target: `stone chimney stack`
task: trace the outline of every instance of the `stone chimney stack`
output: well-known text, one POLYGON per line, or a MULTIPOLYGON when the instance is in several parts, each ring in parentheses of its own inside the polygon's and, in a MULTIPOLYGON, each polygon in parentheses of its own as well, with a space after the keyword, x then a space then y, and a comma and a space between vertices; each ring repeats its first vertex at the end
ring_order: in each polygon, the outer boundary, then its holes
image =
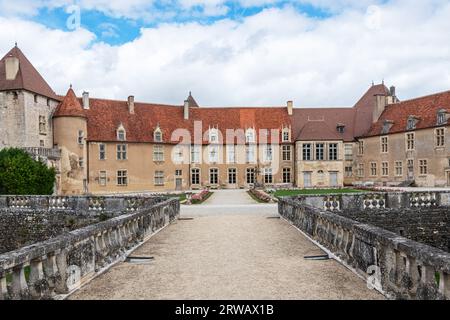
POLYGON ((184 102, 184 120, 189 120, 189 102, 190 101, 186 100, 184 102))
POLYGON ((135 97, 133 96, 129 96, 128 99, 128 105, 129 113, 131 114, 135 114, 135 97))
POLYGON ((19 59, 10 55, 5 60, 6 80, 15 80, 19 70, 19 59))
POLYGON ((288 101, 287 104, 288 115, 291 116, 293 115, 293 101, 288 101))
POLYGON ((83 109, 88 110, 90 107, 90 105, 89 92, 83 92, 82 99, 82 101, 83 109))
POLYGON ((377 94, 379 95, 375 95, 375 107, 373 113, 373 123, 376 123, 385 109, 386 105, 387 106, 390 96, 389 96, 382 94, 377 94))

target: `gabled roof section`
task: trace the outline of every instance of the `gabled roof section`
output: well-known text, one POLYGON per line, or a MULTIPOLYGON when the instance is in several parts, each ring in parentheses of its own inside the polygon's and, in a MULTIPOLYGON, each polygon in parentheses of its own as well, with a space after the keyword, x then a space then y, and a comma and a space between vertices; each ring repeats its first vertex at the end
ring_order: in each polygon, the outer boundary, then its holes
POLYGON ((198 104, 192 95, 191 91, 190 93, 189 91, 189 95, 187 99, 187 100, 189 104, 189 107, 199 108, 199 105, 198 104))
POLYGON ((55 93, 44 79, 34 67, 19 48, 16 46, 6 54, 0 61, 0 91, 13 90, 26 90, 58 101, 62 100, 55 93), (6 80, 6 68, 5 64, 8 57, 16 57, 19 61, 19 70, 14 80, 6 80))
POLYGON ((72 88, 70 88, 67 93, 63 100, 58 106, 53 116, 54 118, 59 117, 86 117, 86 115, 83 109, 79 100, 76 96, 75 93, 72 88))
POLYGON ((437 117, 440 110, 445 110, 450 113, 450 91, 443 92, 413 99, 390 105, 388 105, 378 121, 372 126, 370 130, 365 136, 367 137, 381 135, 383 131, 383 126, 386 121, 393 121, 393 124, 389 131, 389 134, 407 132, 407 123, 410 116, 414 116, 418 118, 416 125, 415 130, 421 129, 432 128, 438 126, 437 117))
POLYGON ((327 141, 337 141, 344 140, 342 135, 337 132, 335 128, 330 128, 328 124, 325 120, 321 120, 317 121, 308 121, 303 127, 300 131, 300 133, 297 139, 299 141, 318 141, 322 140, 327 141))

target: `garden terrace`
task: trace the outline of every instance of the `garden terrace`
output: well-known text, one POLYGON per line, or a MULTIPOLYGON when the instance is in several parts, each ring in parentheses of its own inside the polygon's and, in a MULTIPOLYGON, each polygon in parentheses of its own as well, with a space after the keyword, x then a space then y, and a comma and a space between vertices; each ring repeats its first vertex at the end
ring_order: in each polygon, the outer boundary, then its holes
POLYGON ((158 197, 15 197, 0 197, 0 218, 12 212, 18 215, 22 214, 24 218, 36 211, 40 214, 78 216, 95 216, 102 214, 112 218, 108 220, 71 231, 38 243, 0 255, 0 299, 48 299, 60 295, 65 295, 76 289, 94 277, 105 268, 124 258, 126 253, 141 243, 176 219, 179 214, 180 205, 178 200, 158 197))
POLYGON ((323 246, 339 260, 372 282, 374 286, 390 298, 409 299, 450 299, 450 254, 438 248, 448 248, 448 230, 449 192, 429 192, 415 193, 405 192, 403 193, 376 193, 302 196, 289 198, 284 198, 279 201, 279 213, 287 220, 323 246), (403 234, 400 228, 403 220, 403 234), (413 239, 406 239, 408 235, 413 239))

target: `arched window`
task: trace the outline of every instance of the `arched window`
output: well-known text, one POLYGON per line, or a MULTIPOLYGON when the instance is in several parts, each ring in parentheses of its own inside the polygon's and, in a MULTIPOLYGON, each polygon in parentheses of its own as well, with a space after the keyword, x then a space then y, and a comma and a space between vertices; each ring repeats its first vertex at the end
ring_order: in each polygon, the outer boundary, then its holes
POLYGON ((290 129, 288 128, 284 128, 282 134, 282 141, 285 142, 289 142, 290 140, 290 129))
POLYGON ((126 131, 122 124, 121 124, 117 130, 117 140, 120 141, 126 141, 126 131))
POLYGON ((437 118, 437 125, 442 125, 447 124, 448 120, 447 119, 447 111, 444 109, 442 109, 438 111, 437 118))
POLYGON ((162 142, 163 140, 163 135, 161 129, 158 127, 154 132, 154 141, 157 142, 162 142))
POLYGON ((217 143, 219 142, 219 138, 218 131, 216 128, 211 128, 209 131, 209 142, 212 143, 217 143))

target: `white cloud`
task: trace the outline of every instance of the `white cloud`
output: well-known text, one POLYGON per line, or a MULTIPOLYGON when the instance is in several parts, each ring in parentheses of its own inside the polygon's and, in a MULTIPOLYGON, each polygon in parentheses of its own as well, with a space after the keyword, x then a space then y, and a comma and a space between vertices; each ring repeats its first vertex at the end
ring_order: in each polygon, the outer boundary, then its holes
POLYGON ((21 48, 59 94, 64 93, 71 82, 78 91, 89 90, 93 96, 123 99, 132 94, 140 101, 181 104, 190 89, 201 105, 280 105, 293 98, 298 106, 328 106, 353 105, 369 86, 372 80, 379 82, 384 78, 387 84, 397 84, 400 99, 450 89, 450 43, 446 40, 450 26, 450 4, 446 1, 423 1, 412 6, 405 0, 398 0, 378 7, 374 19, 372 10, 353 7, 325 20, 317 20, 300 14, 288 6, 281 9, 269 9, 238 22, 225 19, 209 25, 166 23, 154 28, 143 28, 139 37, 134 41, 118 46, 112 46, 94 41, 96 36, 85 29, 69 32, 48 29, 39 24, 13 18, 0 18, 0 51, 6 53, 17 39, 21 48))

